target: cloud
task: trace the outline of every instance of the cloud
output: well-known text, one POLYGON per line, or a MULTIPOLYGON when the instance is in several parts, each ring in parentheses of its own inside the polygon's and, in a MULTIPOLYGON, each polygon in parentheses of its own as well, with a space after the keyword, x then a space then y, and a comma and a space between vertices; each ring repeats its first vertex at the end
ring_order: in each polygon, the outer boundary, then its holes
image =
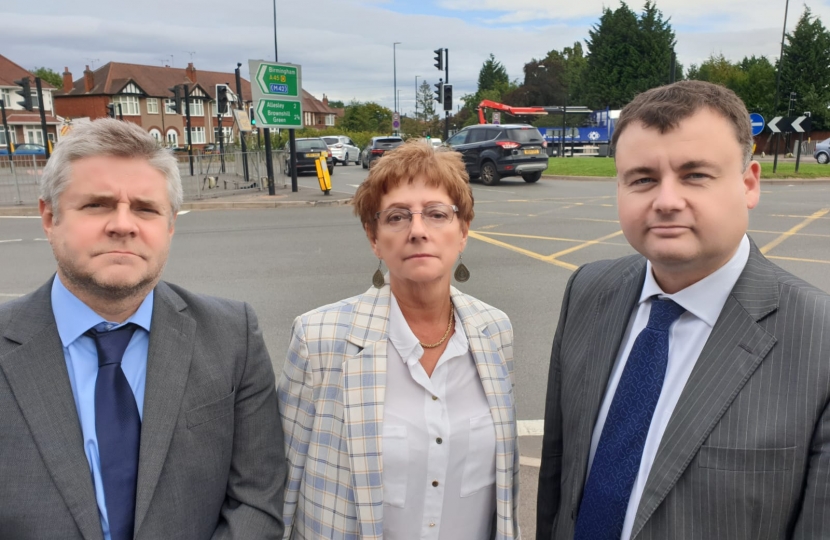
MULTIPOLYGON (((304 88, 321 98, 324 93, 331 99, 375 101, 391 107, 393 99, 393 42, 399 42, 394 57, 403 112, 414 109, 415 80, 433 83, 444 75, 433 68, 433 48, 446 47, 450 52, 450 79, 457 97, 475 91, 479 69, 491 52, 506 68, 512 79, 521 78, 524 63, 588 37, 588 30, 600 18, 604 4, 615 9, 618 3, 596 0, 557 3, 550 0, 423 0, 417 3, 403 0, 317 0, 313 5, 277 0, 277 28, 280 61, 302 64, 304 88)), ((245 75, 249 58, 274 59, 273 0, 248 0, 242 4, 225 0, 203 0, 198 3, 174 3, 167 0, 146 0, 138 7, 113 6, 103 11, 99 0, 43 0, 36 4, 17 3, 0 8, 0 17, 4 22, 4 55, 27 68, 46 66, 61 72, 66 65, 77 79, 87 64, 98 66, 113 61, 184 67, 191 57, 198 70, 231 71, 242 61, 245 75)), ((678 59, 685 66, 705 60, 712 52, 736 60, 750 54, 777 57, 784 7, 754 0, 658 0, 658 6, 676 30, 678 59)), ((793 29, 802 7, 792 5, 787 27, 793 29)), ((830 5, 812 6, 815 15, 830 17, 830 5)), ((637 12, 643 7, 637 3, 628 4, 637 12)))

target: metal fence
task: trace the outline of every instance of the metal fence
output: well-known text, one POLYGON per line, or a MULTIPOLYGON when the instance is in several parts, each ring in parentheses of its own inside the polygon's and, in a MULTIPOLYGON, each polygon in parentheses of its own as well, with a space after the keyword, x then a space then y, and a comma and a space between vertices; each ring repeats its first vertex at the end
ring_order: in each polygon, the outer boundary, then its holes
MULTIPOLYGON (((219 197, 235 193, 268 190, 265 154, 264 149, 253 152, 226 152, 223 156, 218 154, 197 154, 192 157, 192 176, 190 158, 187 154, 176 154, 181 176, 185 201, 219 197), (248 180, 245 179, 245 163, 248 170, 248 180)), ((1 155, 0 160, 0 205, 31 205, 38 203, 40 181, 46 161, 43 156, 15 156, 1 155)), ((285 152, 281 150, 272 150, 276 186, 286 186, 287 178, 283 173, 285 158, 285 152)))

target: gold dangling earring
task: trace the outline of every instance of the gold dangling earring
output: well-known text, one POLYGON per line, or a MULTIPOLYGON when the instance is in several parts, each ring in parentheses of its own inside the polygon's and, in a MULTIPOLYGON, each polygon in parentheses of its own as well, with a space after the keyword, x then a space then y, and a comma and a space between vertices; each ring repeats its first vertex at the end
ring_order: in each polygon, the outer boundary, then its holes
POLYGON ((463 263, 463 258, 461 252, 459 255, 459 263, 454 273, 454 277, 457 282, 464 283, 468 281, 470 277, 470 273, 468 268, 463 263))
POLYGON ((378 267, 376 271, 373 275, 372 281, 374 288, 381 289, 385 284, 385 280, 384 275, 381 270, 382 260, 383 259, 379 259, 379 263, 378 267))

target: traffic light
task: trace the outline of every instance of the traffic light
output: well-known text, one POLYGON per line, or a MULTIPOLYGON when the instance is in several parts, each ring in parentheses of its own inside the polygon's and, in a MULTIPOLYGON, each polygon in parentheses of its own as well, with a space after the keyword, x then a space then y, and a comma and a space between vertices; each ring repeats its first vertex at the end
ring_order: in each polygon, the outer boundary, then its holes
POLYGON ((251 126, 255 128, 256 126, 256 118, 255 111, 253 106, 252 105, 249 109, 250 120, 251 126))
POLYGON ((19 101, 18 104, 22 106, 26 110, 33 111, 33 103, 31 89, 31 83, 29 77, 25 77, 20 80, 13 81, 15 85, 22 87, 21 91, 20 89, 15 92, 23 97, 23 101, 19 101))
POLYGON ((229 96, 228 87, 220 84, 216 86, 217 98, 217 114, 223 114, 227 113, 229 100, 229 96))
POLYGON ((443 81, 439 79, 439 83, 435 83, 434 85, 436 89, 435 91, 434 89, 435 96, 434 100, 441 104, 443 101, 443 81))
POLYGON ((443 102, 444 108, 443 106, 444 111, 452 111, 452 84, 443 84, 443 102))
POLYGON ((444 66, 443 47, 438 49, 434 50, 435 55, 434 59, 436 63, 434 64, 436 68, 440 71, 442 71, 444 66))
POLYGON ((107 110, 107 116, 114 119, 116 118, 116 113, 115 108, 116 108, 115 104, 111 103, 106 106, 107 110))
POLYGON ((181 114, 182 108, 182 95, 181 86, 177 85, 168 89, 174 94, 174 98, 173 110, 174 114, 181 114))

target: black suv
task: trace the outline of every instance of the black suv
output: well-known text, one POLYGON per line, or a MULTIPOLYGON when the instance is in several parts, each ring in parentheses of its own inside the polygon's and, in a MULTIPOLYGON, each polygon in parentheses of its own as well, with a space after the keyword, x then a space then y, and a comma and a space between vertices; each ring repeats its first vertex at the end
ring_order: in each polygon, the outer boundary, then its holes
MULTIPOLYGON (((296 140, 297 171, 298 175, 304 172, 316 173, 316 162, 318 158, 325 157, 328 170, 330 175, 333 174, 334 164, 331 153, 325 141, 321 138, 301 138, 296 140)), ((287 142, 284 148, 284 155, 283 170, 286 176, 291 176, 290 161, 290 146, 287 142)))
POLYGON ((538 129, 526 124, 483 124, 466 127, 449 139, 446 144, 462 154, 467 171, 471 178, 480 177, 483 183, 490 186, 498 184, 502 177, 520 176, 528 183, 537 182, 548 166, 547 144, 538 129))
POLYGON ((369 167, 373 161, 383 156, 385 152, 393 149, 403 144, 403 138, 396 136, 382 136, 380 137, 373 137, 367 145, 362 151, 360 155, 360 160, 364 169, 369 167))

